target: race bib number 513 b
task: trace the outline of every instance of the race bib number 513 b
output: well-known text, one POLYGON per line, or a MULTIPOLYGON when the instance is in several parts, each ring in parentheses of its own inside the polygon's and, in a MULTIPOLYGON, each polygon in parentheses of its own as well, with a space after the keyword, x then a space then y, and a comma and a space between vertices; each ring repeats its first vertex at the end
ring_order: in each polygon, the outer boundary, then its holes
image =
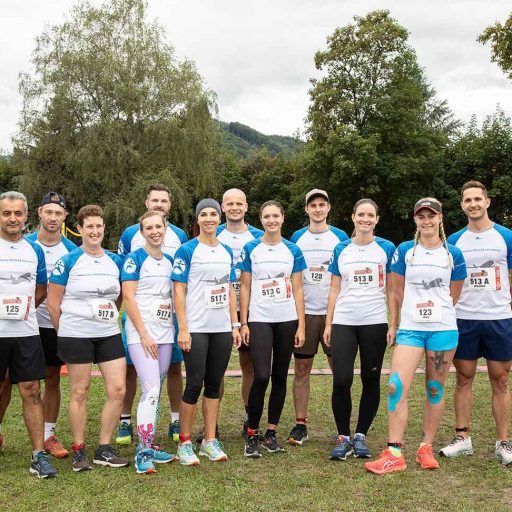
POLYGON ((384 272, 383 265, 379 264, 369 264, 362 267, 352 269, 349 274, 349 288, 382 288, 384 285, 384 272))

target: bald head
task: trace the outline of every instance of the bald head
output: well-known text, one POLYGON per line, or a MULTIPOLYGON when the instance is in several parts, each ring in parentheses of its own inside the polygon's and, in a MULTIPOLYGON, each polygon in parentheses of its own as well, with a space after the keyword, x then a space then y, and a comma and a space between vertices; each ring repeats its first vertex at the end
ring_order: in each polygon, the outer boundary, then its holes
POLYGON ((233 188, 228 190, 223 194, 222 205, 222 209, 226 216, 227 221, 237 223, 244 222, 244 216, 248 209, 248 206, 245 193, 239 189, 233 188))
POLYGON ((227 201, 228 199, 233 198, 237 198, 241 199, 245 204, 246 202, 246 197, 245 193, 241 190, 239 189, 233 188, 224 192, 222 200, 223 203, 227 201))

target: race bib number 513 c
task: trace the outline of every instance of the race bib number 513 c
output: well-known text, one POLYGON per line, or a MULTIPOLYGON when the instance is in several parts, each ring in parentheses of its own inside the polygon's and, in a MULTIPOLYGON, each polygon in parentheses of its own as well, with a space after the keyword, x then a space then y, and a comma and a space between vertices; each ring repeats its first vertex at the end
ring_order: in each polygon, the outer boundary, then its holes
POLYGON ((292 294, 291 283, 290 278, 279 277, 281 278, 274 278, 258 281, 258 295, 261 301, 267 302, 271 302, 290 299, 292 294))
POLYGON ((27 320, 29 315, 30 306, 32 297, 28 296, 20 296, 0 295, 0 319, 5 320, 27 320))

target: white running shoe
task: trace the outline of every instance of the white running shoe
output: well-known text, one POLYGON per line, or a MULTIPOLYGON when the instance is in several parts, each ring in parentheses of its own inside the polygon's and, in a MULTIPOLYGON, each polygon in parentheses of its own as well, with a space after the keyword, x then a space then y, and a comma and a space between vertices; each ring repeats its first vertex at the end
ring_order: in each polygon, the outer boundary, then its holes
POLYGON ((465 438, 461 436, 456 436, 449 445, 439 450, 439 454, 446 457, 451 458, 466 455, 473 455, 473 449, 472 444, 471 437, 465 438))
POLYGON ((496 441, 496 446, 495 455, 496 459, 500 461, 503 465, 507 465, 512 463, 512 446, 511 441, 507 440, 505 441, 496 441))

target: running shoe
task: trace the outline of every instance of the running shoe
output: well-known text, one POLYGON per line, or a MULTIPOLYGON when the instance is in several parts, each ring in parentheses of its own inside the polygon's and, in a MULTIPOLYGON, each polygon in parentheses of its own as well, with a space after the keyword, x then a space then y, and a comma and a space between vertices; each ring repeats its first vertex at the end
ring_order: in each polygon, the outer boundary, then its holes
POLYGON ((125 422, 121 422, 119 425, 118 434, 116 438, 116 444, 123 445, 129 445, 133 440, 133 426, 129 423, 125 422))
POLYGON ((370 458, 371 454, 369 449, 366 443, 366 436, 361 433, 355 433, 353 441, 353 451, 354 457, 359 458, 370 458))
POLYGON ((176 459, 176 456, 173 454, 165 451, 160 448, 160 446, 154 444, 150 446, 153 451, 153 462, 156 463, 162 464, 171 462, 176 459))
POLYGON ((199 465, 200 461, 194 452, 195 446, 190 441, 186 441, 188 442, 178 444, 177 455, 178 459, 179 457, 180 464, 188 466, 192 466, 199 465))
POLYGON ((444 456, 450 458, 467 455, 473 455, 473 449, 472 444, 471 437, 465 438, 461 436, 455 436, 449 445, 439 450, 439 455, 444 456))
MULTIPOLYGON (((205 437, 204 427, 202 427, 198 434, 196 438, 196 443, 201 445, 205 437)), ((220 437, 218 426, 217 424, 216 426, 216 432, 215 434, 217 439, 221 438, 220 437)))
POLYGON ((244 456, 250 458, 258 458, 262 457, 261 448, 260 442, 258 433, 254 435, 247 438, 245 447, 244 452, 244 456))
POLYGON ((168 437, 172 438, 172 440, 178 443, 179 442, 180 424, 179 420, 175 420, 169 424, 168 433, 168 437))
POLYGON ((366 462, 364 466, 365 470, 377 474, 384 474, 393 472, 398 471, 404 471, 407 467, 403 454, 397 457, 393 455, 389 449, 386 449, 380 454, 379 459, 370 462, 366 462))
POLYGON ((69 450, 65 449, 58 439, 52 434, 44 443, 45 451, 53 457, 58 458, 66 458, 69 454, 69 450))
POLYGON ((105 445, 103 448, 98 446, 94 454, 93 463, 104 466, 107 466, 115 468, 125 467, 129 465, 129 460, 125 458, 119 456, 114 450, 111 445, 105 445))
POLYGON ((44 451, 39 451, 32 459, 31 464, 29 468, 29 473, 32 475, 42 479, 56 477, 57 475, 57 470, 53 466, 50 461, 50 456, 44 451))
POLYGON ((495 455, 496 459, 500 461, 503 465, 507 465, 512 463, 512 443, 508 440, 503 441, 496 441, 496 446, 495 455))
POLYGON ((263 438, 262 445, 267 451, 271 453, 275 453, 284 452, 285 450, 278 440, 275 431, 265 434, 263 438))
POLYGON ((349 436, 339 435, 336 438, 336 444, 329 456, 329 460, 346 460, 349 455, 352 455, 353 451, 353 445, 351 440, 349 436))
POLYGON ((137 474, 146 474, 157 473, 153 463, 154 459, 154 450, 150 448, 139 449, 139 447, 136 452, 135 459, 135 468, 137 474))
POLYGON ((214 462, 219 461, 227 461, 228 457, 223 450, 223 445, 216 439, 207 442, 203 441, 200 448, 199 452, 199 456, 205 456, 209 458, 209 460, 214 462))
POLYGON ((297 445, 301 446, 309 439, 306 425, 302 424, 296 424, 292 429, 290 433, 286 442, 288 444, 297 446, 297 445))
POLYGON ((72 466, 73 472, 79 472, 83 471, 92 470, 92 466, 90 465, 88 460, 86 450, 84 445, 81 448, 73 452, 72 466))
POLYGON ((416 463, 420 464, 421 469, 439 469, 439 464, 433 455, 432 450, 432 445, 428 444, 425 444, 418 449, 416 453, 416 460, 415 458, 416 463))

